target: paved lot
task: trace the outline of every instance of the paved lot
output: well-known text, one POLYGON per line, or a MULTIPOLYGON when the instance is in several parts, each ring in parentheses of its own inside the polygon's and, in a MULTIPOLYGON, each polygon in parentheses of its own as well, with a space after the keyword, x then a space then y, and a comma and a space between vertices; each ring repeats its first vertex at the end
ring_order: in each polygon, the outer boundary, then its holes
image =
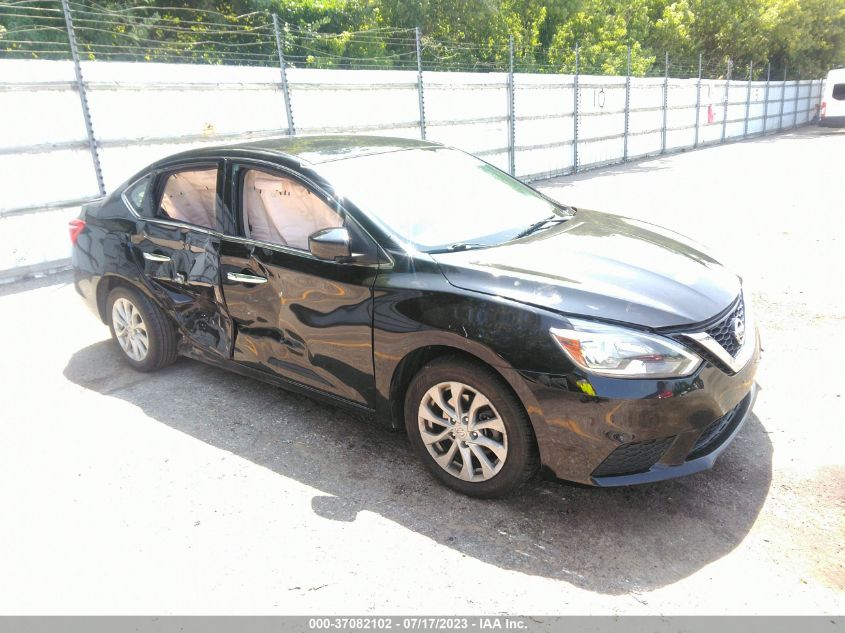
POLYGON ((681 480, 631 489, 599 490, 541 481, 517 498, 489 503, 463 498, 436 485, 413 458, 404 438, 330 407, 186 360, 153 376, 135 373, 121 362, 106 330, 79 303, 66 275, 0 288, 2 403, 0 426, 0 613, 636 613, 841 613, 845 607, 845 463, 843 456, 843 399, 845 224, 841 168, 845 134, 803 130, 788 134, 539 183, 542 189, 571 204, 610 210, 663 224, 711 245, 746 276, 763 327, 765 353, 759 381, 763 389, 750 422, 713 471, 681 480))

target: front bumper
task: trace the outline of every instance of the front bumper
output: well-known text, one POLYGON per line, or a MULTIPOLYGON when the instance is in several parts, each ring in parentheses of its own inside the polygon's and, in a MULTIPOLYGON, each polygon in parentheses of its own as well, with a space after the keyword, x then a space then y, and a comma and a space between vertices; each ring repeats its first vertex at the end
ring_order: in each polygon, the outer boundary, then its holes
POLYGON ((558 478, 601 487, 649 483, 687 475, 709 469, 734 439, 751 413, 758 390, 755 379, 760 356, 759 338, 755 336, 754 353, 745 366, 733 376, 707 362, 691 377, 671 380, 639 380, 578 376, 566 376, 520 372, 532 400, 526 406, 533 423, 544 467, 558 478))
MULTIPOLYGON (((724 429, 714 437, 712 442, 707 445, 705 450, 700 452, 693 449, 682 464, 672 465, 656 462, 646 470, 637 473, 605 476, 598 476, 594 473, 591 479, 595 485, 603 487, 620 486, 655 482, 688 475, 712 468, 716 460, 728 447, 740 431, 752 410, 759 389, 755 382, 747 396, 738 404, 736 408, 727 414, 730 418, 724 429)), ((724 418, 718 418, 712 425, 718 425, 724 418)), ((667 454, 672 449, 671 445, 663 455, 667 454)), ((702 435, 707 435, 706 429, 702 435)))

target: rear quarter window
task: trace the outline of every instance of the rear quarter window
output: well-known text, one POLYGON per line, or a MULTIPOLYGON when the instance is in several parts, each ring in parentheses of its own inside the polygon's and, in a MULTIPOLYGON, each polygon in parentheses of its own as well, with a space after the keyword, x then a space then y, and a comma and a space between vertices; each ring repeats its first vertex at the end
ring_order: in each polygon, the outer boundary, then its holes
POLYGON ((832 97, 837 100, 845 100, 845 83, 840 83, 833 86, 832 97))
POLYGON ((143 214, 144 209, 144 205, 149 187, 151 176, 147 175, 132 185, 124 192, 125 198, 134 211, 139 214, 143 214))

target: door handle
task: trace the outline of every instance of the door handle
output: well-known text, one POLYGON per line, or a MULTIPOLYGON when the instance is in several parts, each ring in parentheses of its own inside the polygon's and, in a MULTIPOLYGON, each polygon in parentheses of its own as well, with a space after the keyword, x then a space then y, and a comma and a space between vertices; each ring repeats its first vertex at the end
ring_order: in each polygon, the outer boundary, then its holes
POLYGON ((146 260, 154 262, 167 262, 172 261, 170 257, 166 255, 157 254, 155 253, 143 252, 143 256, 146 260))
POLYGON ((251 284, 262 284, 267 282, 267 279, 263 277, 247 274, 232 272, 227 273, 227 279, 230 281, 251 284))

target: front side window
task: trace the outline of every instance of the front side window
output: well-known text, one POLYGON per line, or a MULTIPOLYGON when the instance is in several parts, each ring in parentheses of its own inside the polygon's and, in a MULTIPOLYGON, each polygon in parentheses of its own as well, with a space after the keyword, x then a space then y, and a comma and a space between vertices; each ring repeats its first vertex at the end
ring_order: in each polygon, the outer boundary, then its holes
POLYGON ((217 168, 206 168, 202 169, 181 171, 167 176, 160 204, 160 216, 165 218, 213 229, 217 226, 216 216, 217 200, 217 168))
POLYGON ((308 237, 321 229, 343 227, 343 218, 312 191, 294 179, 249 168, 244 174, 242 190, 242 206, 247 236, 253 239, 308 251, 308 237))

